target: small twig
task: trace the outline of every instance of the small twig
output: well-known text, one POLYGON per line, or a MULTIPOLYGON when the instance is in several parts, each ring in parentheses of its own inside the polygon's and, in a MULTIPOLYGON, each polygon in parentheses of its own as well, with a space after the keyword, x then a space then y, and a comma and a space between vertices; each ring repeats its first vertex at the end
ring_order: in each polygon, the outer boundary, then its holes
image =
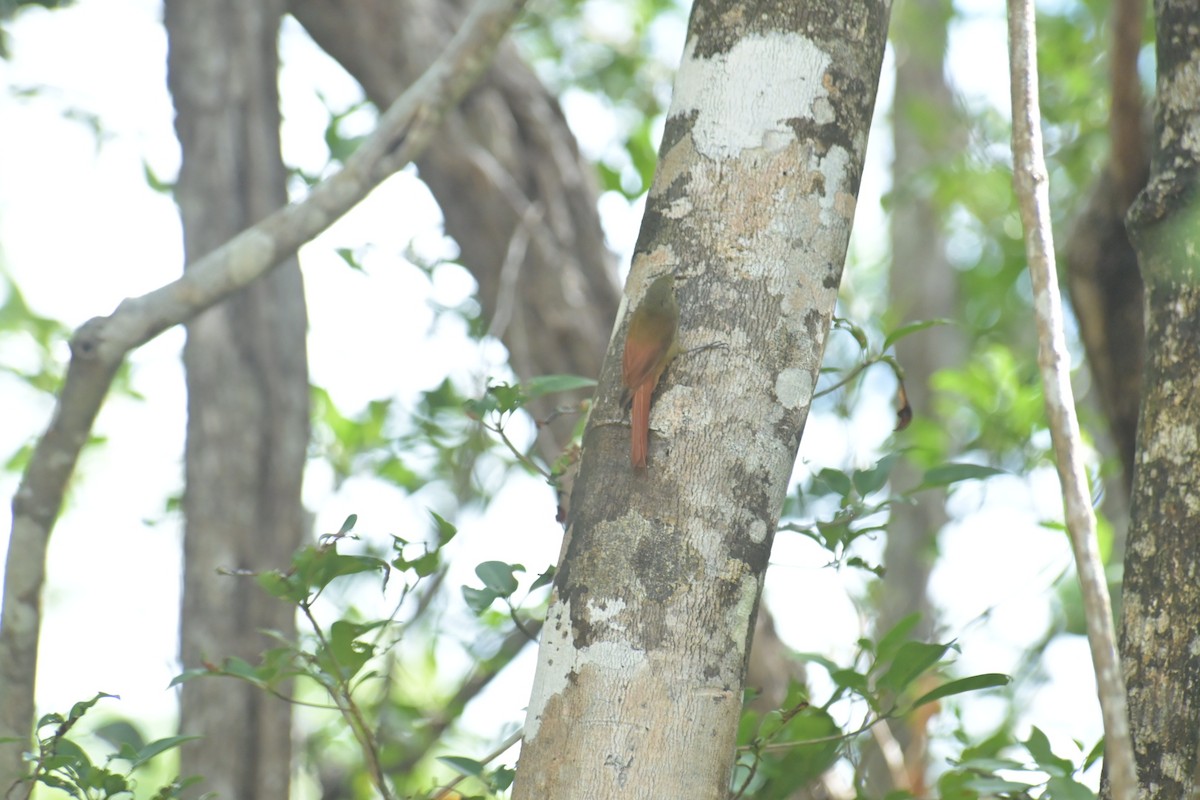
MULTIPOLYGON (((891 718, 890 714, 884 714, 873 718, 868 715, 860 727, 852 731, 809 739, 763 745, 757 748, 758 752, 772 752, 786 750, 801 746, 844 741, 855 737, 869 730, 872 726, 891 718)), ((748 745, 737 749, 744 751, 751 749, 748 745)))
POLYGON ((327 688, 331 697, 349 726, 353 734, 361 747, 372 782, 385 800, 394 800, 395 796, 392 791, 383 772, 377 743, 350 692, 349 686, 341 674, 341 668, 324 633, 311 611, 311 604, 307 601, 302 601, 299 606, 312 627, 320 643, 333 665, 333 678, 335 685, 327 688))
POLYGON ((537 631, 531 631, 526 628, 519 618, 516 608, 511 603, 507 603, 509 609, 510 617, 516 627, 529 641, 533 642, 537 640, 537 631))
POLYGON ((485 428, 499 436, 501 440, 522 465, 534 472, 540 475, 547 480, 551 480, 551 474, 544 469, 525 454, 520 452, 504 432, 503 427, 498 421, 494 426, 483 422, 485 428))
POLYGON ((1135 800, 1138 789, 1135 762, 1129 727, 1126 690, 1120 666, 1105 573, 1096 542, 1096 522, 1081 454, 1082 448, 1069 371, 1070 358, 1066 345, 1051 229, 1047 170, 1044 162, 1038 94, 1035 14, 1032 0, 1008 0, 1013 130, 1014 183, 1025 233, 1026 250, 1034 292, 1034 306, 1039 342, 1038 360, 1044 386, 1045 403, 1065 504, 1065 520, 1076 562, 1106 738, 1105 763, 1114 800, 1135 800))
POLYGON ((761 762, 761 756, 759 751, 753 751, 754 758, 748 770, 748 774, 737 791, 730 800, 740 800, 745 794, 757 772, 759 766, 761 762))

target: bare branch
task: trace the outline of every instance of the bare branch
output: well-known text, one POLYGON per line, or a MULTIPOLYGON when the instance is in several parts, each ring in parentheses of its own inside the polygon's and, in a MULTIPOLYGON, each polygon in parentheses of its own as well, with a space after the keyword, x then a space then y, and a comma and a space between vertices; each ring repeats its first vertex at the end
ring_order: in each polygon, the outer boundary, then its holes
POLYGON ((1070 382, 1069 357, 1065 340, 1061 298, 1058 286, 1050 221, 1048 178, 1043 152, 1037 81, 1035 18, 1033 0, 1008 0, 1013 128, 1014 183, 1025 233, 1026 249, 1034 292, 1034 304, 1039 343, 1039 361, 1050 428, 1064 498, 1066 521, 1081 585, 1087 627, 1106 736, 1106 766, 1115 800, 1133 800, 1137 795, 1136 769, 1129 729, 1126 693, 1116 648, 1111 607, 1103 565, 1096 544, 1096 523, 1082 460, 1080 434, 1070 382))
MULTIPOLYGON (((523 0, 482 0, 443 53, 413 86, 382 115, 377 130, 347 161, 343 170, 315 187, 303 202, 284 207, 196 262, 177 280, 145 295, 123 301, 111 316, 94 318, 79 328, 71 344, 72 358, 51 424, 36 446, 13 502, 13 523, 5 574, 3 615, 0 619, 0 737, 15 737, 23 744, 33 729, 33 692, 40 621, 40 600, 47 543, 67 485, 113 377, 127 354, 171 327, 182 323, 265 274, 349 210, 379 183, 415 158, 429 143, 446 113, 458 102, 486 68, 498 44, 523 5, 523 0)), ((0 775, 20 774, 22 744, 9 744, 0 758, 0 775)))

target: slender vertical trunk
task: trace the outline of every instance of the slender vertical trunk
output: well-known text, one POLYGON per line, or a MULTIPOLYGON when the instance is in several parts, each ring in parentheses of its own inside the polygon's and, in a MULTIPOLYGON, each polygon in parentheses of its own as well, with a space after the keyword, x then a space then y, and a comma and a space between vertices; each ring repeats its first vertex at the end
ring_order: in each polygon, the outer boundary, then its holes
MULTIPOLYGON (((188 390, 183 607, 181 625, 181 658, 187 668, 235 655, 253 662, 268 643, 261 630, 294 632, 294 610, 263 595, 251 581, 219 575, 219 569, 261 569, 285 564, 306 533, 299 492, 308 438, 308 386, 305 343, 306 317, 300 271, 294 260, 189 322, 184 356, 188 390)), ((199 2, 168 0, 165 15, 170 47, 169 76, 183 158, 177 189, 189 262, 200 257, 286 202, 285 172, 280 153, 277 84, 277 39, 283 0, 199 2)), ((213 681, 186 682, 181 693, 181 731, 206 737, 183 748, 181 773, 205 776, 203 788, 231 799, 286 800, 289 794, 291 715, 289 705, 245 684, 213 681)))
MULTIPOLYGON (((894 157, 892 170, 893 192, 890 233, 892 262, 888 304, 901 322, 953 317, 958 304, 956 276, 946 257, 941 209, 923 188, 929 172, 954 157, 962 139, 953 96, 944 76, 948 26, 953 9, 948 0, 907 0, 896 5, 891 33, 896 59, 896 79, 892 118, 894 157), (931 117, 942 121, 936 127, 926 124, 931 117)), ((926 591, 939 531, 947 520, 944 493, 928 491, 913 503, 894 506, 888 528, 884 558, 885 570, 875 629, 881 635, 911 613, 923 614, 913 636, 927 640, 937 625, 926 591)), ((905 385, 909 401, 922 420, 934 419, 930 381, 936 371, 959 361, 964 349, 961 333, 946 325, 897 342, 896 351, 906 375, 905 385)), ((883 748, 871 748, 865 764, 868 794, 881 797, 894 789, 906 789, 921 797, 924 793, 926 731, 918 726, 924 717, 914 717, 888 724, 904 761, 888 761, 883 748)), ((921 472, 906 459, 897 464, 892 477, 901 486, 916 485, 921 472)))

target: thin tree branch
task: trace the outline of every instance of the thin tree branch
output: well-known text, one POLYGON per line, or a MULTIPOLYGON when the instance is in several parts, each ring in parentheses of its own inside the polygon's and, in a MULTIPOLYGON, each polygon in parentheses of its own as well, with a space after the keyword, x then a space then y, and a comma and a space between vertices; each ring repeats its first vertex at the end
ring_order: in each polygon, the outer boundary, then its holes
POLYGON ((1070 381, 1069 356, 1065 342, 1062 305, 1057 280, 1050 220, 1047 168, 1044 162, 1037 82, 1036 32, 1033 0, 1008 0, 1013 130, 1014 183, 1025 233, 1026 249, 1034 292, 1034 306, 1039 342, 1039 361, 1052 440, 1064 498, 1066 522, 1080 580, 1088 634, 1106 736, 1106 763, 1114 800, 1134 800, 1137 795, 1136 769, 1129 727, 1126 693, 1116 647, 1111 607, 1104 570, 1096 544, 1096 523, 1081 454, 1082 447, 1070 381))
MULTIPOLYGON (((499 42, 523 6, 523 0, 482 0, 439 58, 381 118, 376 132, 347 160, 343 170, 314 187, 305 201, 284 207, 193 264, 181 278, 143 296, 124 300, 111 316, 91 319, 78 329, 71 343, 72 360, 51 423, 37 444, 13 501, 13 523, 5 574, 3 615, 0 619, 0 735, 26 740, 33 726, 33 692, 40 621, 40 600, 48 539, 79 456, 118 367, 128 353, 164 331, 187 320, 263 275, 349 210, 384 179, 413 160, 432 139, 442 119, 483 73, 499 42)), ((0 757, 0 774, 20 774, 22 744, 8 744, 0 757)))

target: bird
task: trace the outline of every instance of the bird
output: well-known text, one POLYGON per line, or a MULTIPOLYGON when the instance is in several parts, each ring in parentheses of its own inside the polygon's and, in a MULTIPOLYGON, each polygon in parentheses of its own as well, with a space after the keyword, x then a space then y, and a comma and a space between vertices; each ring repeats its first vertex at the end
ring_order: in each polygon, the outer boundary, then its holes
POLYGON ((663 372, 680 351, 678 340, 679 307, 675 291, 673 274, 667 273, 659 276, 651 283, 638 307, 633 312, 627 329, 622 360, 622 383, 632 399, 631 414, 631 463, 635 470, 646 469, 647 463, 651 400, 657 384, 663 372))

